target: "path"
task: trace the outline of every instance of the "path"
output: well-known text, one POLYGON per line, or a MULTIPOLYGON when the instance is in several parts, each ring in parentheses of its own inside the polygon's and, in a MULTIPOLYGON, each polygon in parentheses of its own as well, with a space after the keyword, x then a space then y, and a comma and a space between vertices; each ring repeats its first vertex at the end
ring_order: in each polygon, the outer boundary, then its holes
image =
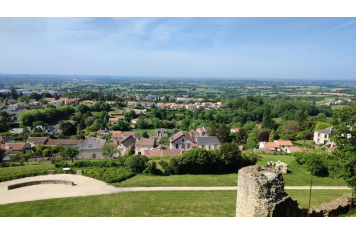
MULTIPOLYGON (((109 185, 102 181, 87 177, 78 175, 59 174, 57 175, 50 175, 30 177, 0 183, 0 205, 12 203, 38 200, 60 198, 83 196, 107 194, 122 192, 145 191, 192 191, 227 190, 237 190, 237 187, 233 186, 219 187, 116 187, 109 185), (38 180, 51 180, 49 179, 73 181, 76 185, 74 186, 70 186, 58 184, 47 184, 24 187, 12 190, 7 190, 8 185, 22 182, 38 180)), ((350 190, 350 188, 343 186, 313 186, 313 190, 350 190)), ((286 186, 285 190, 309 190, 309 186, 286 186)))

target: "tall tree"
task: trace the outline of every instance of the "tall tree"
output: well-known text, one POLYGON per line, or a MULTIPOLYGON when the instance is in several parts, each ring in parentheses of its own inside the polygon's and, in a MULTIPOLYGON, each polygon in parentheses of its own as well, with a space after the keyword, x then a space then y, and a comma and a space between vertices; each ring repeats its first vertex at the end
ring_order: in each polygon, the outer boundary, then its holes
POLYGON ((300 109, 297 113, 296 120, 302 128, 303 126, 304 128, 304 124, 307 118, 307 117, 303 111, 301 110, 300 109))
POLYGON ((262 126, 263 128, 274 129, 275 124, 274 121, 271 116, 271 107, 268 105, 267 105, 264 112, 262 122, 262 126))
POLYGON ((215 121, 212 121, 210 124, 208 132, 208 136, 216 136, 216 132, 217 133, 215 121))
POLYGON ((223 143, 229 142, 229 138, 230 130, 225 124, 226 123, 224 123, 220 125, 218 131, 217 136, 220 142, 223 143))
POLYGON ((6 150, 1 148, 0 149, 0 162, 2 166, 3 160, 5 158, 6 154, 6 150))
POLYGON ((244 128, 242 128, 237 132, 235 134, 236 141, 239 145, 243 145, 246 144, 246 143, 248 136, 244 128))

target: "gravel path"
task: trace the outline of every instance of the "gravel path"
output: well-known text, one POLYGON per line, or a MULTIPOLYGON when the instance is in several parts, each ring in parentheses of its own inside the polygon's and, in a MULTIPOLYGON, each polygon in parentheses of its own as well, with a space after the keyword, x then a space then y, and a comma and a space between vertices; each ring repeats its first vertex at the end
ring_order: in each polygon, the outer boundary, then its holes
MULTIPOLYGON (((56 175, 50 175, 30 177, 0 183, 0 205, 12 203, 30 201, 47 199, 71 197, 95 195, 108 194, 122 192, 145 191, 198 191, 221 190, 237 190, 237 187, 232 186, 220 187, 116 187, 109 185, 102 181, 87 177, 77 175, 60 174, 56 175), (33 186, 29 186, 11 190, 7 190, 8 185, 30 181, 39 180, 51 180, 66 180, 75 182, 75 186, 71 186, 58 184, 46 184, 33 186)), ((348 186, 313 186, 313 190, 349 190, 348 186)), ((286 186, 285 190, 309 190, 309 186, 286 186)))

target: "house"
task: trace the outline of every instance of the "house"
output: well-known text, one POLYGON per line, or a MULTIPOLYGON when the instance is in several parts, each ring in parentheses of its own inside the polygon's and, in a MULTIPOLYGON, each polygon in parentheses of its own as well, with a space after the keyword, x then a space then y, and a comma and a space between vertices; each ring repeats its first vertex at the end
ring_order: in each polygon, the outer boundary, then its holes
POLYGON ((144 155, 147 157, 156 157, 173 156, 177 156, 182 154, 182 151, 178 149, 171 150, 169 149, 160 149, 156 150, 144 150, 144 155))
POLYGON ((291 141, 289 140, 276 140, 273 142, 277 143, 282 151, 287 152, 287 148, 290 147, 294 146, 293 145, 291 141))
POLYGON ((52 100, 54 101, 50 101, 49 104, 51 104, 55 106, 58 106, 64 104, 64 101, 62 100, 52 100))
POLYGON ((170 149, 179 149, 183 151, 185 151, 189 150, 193 147, 196 147, 197 145, 193 139, 187 134, 182 131, 179 131, 170 138, 170 149))
POLYGON ((327 128, 315 131, 314 134, 313 140, 316 144, 320 144, 324 145, 329 143, 330 141, 330 135, 332 132, 332 127, 329 127, 327 128))
POLYGON ((78 140, 74 139, 48 139, 48 142, 47 140, 46 145, 51 146, 76 146, 84 141, 81 139, 78 140))
POLYGON ((133 101, 127 101, 127 105, 130 106, 136 106, 138 103, 139 102, 133 101))
POLYGON ((194 110, 198 108, 198 106, 194 104, 187 104, 183 107, 187 108, 185 109, 194 110))
POLYGON ((89 105, 93 105, 97 102, 93 100, 85 100, 81 102, 84 104, 89 105))
POLYGON ((9 132, 13 134, 22 134, 24 132, 24 128, 14 128, 9 131, 9 132))
POLYGON ((24 152, 31 149, 31 145, 28 143, 4 143, 6 144, 1 144, 1 148, 5 150, 7 154, 11 154, 13 152, 20 152, 20 151, 24 152))
POLYGON ((280 151, 280 147, 278 143, 274 142, 260 142, 259 145, 259 149, 267 148, 270 151, 275 151, 279 152, 280 151))
POLYGON ((167 131, 163 128, 159 128, 161 129, 157 129, 155 132, 155 136, 158 136, 158 139, 161 139, 163 137, 168 136, 168 135, 167 131))
POLYGON ((191 139, 192 137, 195 141, 198 136, 197 130, 196 132, 194 129, 191 130, 187 133, 190 135, 191 139))
POLYGON ((112 125, 114 125, 118 122, 119 118, 120 117, 115 117, 113 118, 109 118, 109 123, 112 125))
POLYGON ((96 138, 92 137, 88 137, 90 138, 86 139, 81 143, 76 146, 81 150, 81 152, 78 157, 79 159, 92 158, 93 154, 95 154, 97 159, 103 159, 105 158, 102 153, 102 148, 106 141, 105 139, 96 138))
POLYGON ((8 99, 8 103, 12 105, 17 103, 18 102, 14 99, 10 99, 9 101, 8 99))
POLYGON ((239 127, 235 128, 233 128, 229 131, 232 133, 235 133, 240 131, 241 128, 239 127))
POLYGON ((10 138, 6 136, 0 136, 0 144, 11 143, 13 143, 13 140, 10 138))
POLYGON ((116 101, 106 101, 106 103, 110 104, 108 105, 112 105, 116 104, 116 101))
POLYGON ((145 138, 141 138, 141 139, 136 140, 135 147, 135 154, 143 154, 145 150, 153 150, 155 146, 156 142, 156 139, 145 138))
POLYGON ((145 109, 134 109, 135 114, 137 115, 146 114, 147 110, 145 109))
POLYGON ((111 134, 112 139, 115 139, 121 137, 121 135, 120 137, 121 131, 115 131, 111 130, 109 133, 111 134))
POLYGON ((12 105, 11 105, 7 108, 11 111, 16 111, 20 109, 20 107, 16 104, 12 105))
POLYGON ((0 103, 0 110, 3 110, 5 106, 5 103, 1 102, 0 103))
POLYGON ((47 143, 48 139, 48 137, 29 137, 27 140, 27 144, 28 142, 31 146, 31 148, 37 146, 35 145, 41 144, 43 145, 47 143))
POLYGON ((221 144, 221 143, 216 136, 207 136, 205 137, 197 137, 197 143, 198 147, 207 149, 208 150, 216 149, 220 148, 221 144))
POLYGON ((196 130, 197 132, 199 137, 203 136, 207 136, 208 130, 210 129, 207 127, 202 126, 204 127, 198 128, 196 130))
POLYGON ((47 127, 43 125, 40 125, 36 126, 36 129, 40 129, 42 132, 46 132, 51 134, 55 134, 55 133, 57 130, 57 128, 53 126, 47 127))
POLYGON ((117 157, 122 156, 128 153, 131 153, 135 146, 136 140, 134 137, 130 136, 121 141, 117 141, 118 143, 117 149, 121 151, 118 151, 118 153, 114 154, 114 157, 117 157))
POLYGON ((132 119, 131 122, 131 123, 136 124, 138 120, 137 117, 136 119, 132 119))
POLYGON ((56 100, 55 98, 44 98, 43 101, 50 102, 56 100))

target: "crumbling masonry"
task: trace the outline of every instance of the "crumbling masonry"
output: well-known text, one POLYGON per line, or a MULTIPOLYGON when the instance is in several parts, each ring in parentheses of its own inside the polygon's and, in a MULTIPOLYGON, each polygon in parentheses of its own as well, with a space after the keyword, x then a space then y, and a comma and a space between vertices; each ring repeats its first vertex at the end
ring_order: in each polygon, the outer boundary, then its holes
MULTIPOLYGON (((255 165, 256 166, 250 166, 240 169, 238 173, 238 187, 237 194, 236 217, 290 217, 307 216, 307 209, 298 209, 298 203, 290 197, 288 195, 284 190, 284 180, 281 172, 273 168, 259 166, 255 165)), ((346 213, 350 203, 350 196, 345 196, 330 203, 322 205, 318 207, 312 208, 310 216, 330 216, 334 214, 346 213)))

